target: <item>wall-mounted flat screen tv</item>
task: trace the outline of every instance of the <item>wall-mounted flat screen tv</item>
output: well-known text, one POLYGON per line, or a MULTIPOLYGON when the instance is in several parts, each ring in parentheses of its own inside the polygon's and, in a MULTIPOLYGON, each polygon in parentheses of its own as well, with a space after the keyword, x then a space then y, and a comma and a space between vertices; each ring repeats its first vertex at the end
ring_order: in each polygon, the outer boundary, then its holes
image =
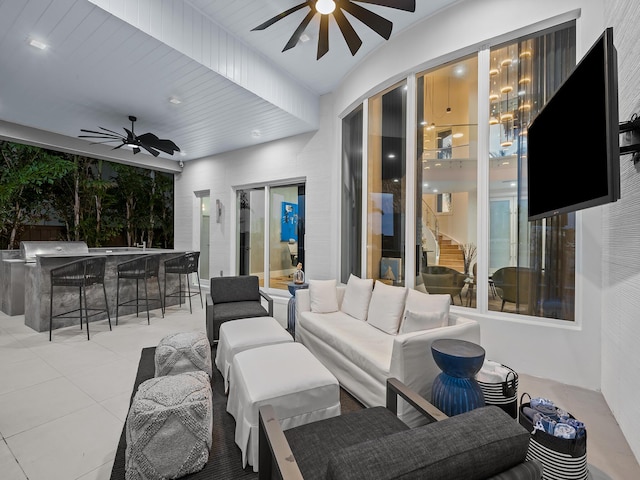
POLYGON ((528 217, 530 221, 613 202, 620 198, 620 171, 617 60, 612 28, 607 28, 533 120, 528 128, 527 143, 527 171, 528 217))

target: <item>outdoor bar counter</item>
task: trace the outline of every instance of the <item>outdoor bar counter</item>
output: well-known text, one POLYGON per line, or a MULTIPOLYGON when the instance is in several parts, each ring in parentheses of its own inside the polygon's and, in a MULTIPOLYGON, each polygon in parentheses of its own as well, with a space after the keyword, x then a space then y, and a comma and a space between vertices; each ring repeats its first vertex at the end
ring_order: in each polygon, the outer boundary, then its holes
MULTIPOLYGON (((51 288, 50 283, 50 272, 54 268, 75 260, 92 256, 106 256, 105 285, 112 323, 115 327, 117 276, 117 265, 125 261, 144 255, 160 255, 159 279, 161 296, 164 302, 164 261, 187 252, 185 251, 166 249, 123 247, 112 248, 90 248, 87 253, 63 253, 37 254, 35 262, 25 263, 25 303, 24 308, 25 324, 38 332, 47 331, 49 326, 51 288)), ((53 298, 53 306, 54 314, 71 310, 78 307, 79 303, 77 287, 54 287, 53 298)), ((88 303, 90 308, 93 306, 104 307, 104 295, 101 285, 95 285, 86 289, 88 303)), ((120 301, 135 299, 136 284, 135 280, 122 280, 120 287, 120 301)), ((147 284, 151 310, 157 309, 161 316, 159 304, 152 299, 158 299, 158 280, 150 279, 147 284)), ((78 319, 57 318, 53 323, 53 329, 80 324, 78 319)), ((179 275, 168 275, 167 280, 167 294, 178 291, 179 275)), ((134 306, 120 307, 120 317, 136 312, 134 306)), ((167 305, 178 305, 179 299, 175 297, 169 297, 167 305)), ((144 285, 140 280, 139 291, 142 299, 144 299, 144 285)), ((91 317, 91 321, 106 319, 106 314, 91 317)), ((147 312, 143 304, 139 309, 140 313, 147 312)), ((183 277, 183 289, 185 289, 183 277)))

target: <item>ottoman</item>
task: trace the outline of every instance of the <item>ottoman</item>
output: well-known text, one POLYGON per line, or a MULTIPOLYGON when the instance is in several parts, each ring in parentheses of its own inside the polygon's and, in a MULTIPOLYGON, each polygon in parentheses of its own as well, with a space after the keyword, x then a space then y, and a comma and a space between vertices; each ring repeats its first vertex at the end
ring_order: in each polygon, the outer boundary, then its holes
POLYGON ((255 317, 224 322, 220 327, 215 359, 215 365, 221 373, 224 381, 224 392, 228 393, 230 370, 233 359, 236 354, 242 351, 257 347, 294 341, 292 337, 273 317, 255 317))
POLYGON ((140 385, 135 395, 126 420, 125 479, 130 480, 155 480, 176 479, 191 473, 200 471, 207 463, 212 445, 213 411, 211 385, 208 375, 201 371, 151 378, 140 385))
POLYGON ((230 386, 227 404, 227 410, 236 420, 235 441, 242 451, 243 468, 248 464, 253 466, 253 471, 258 471, 258 408, 262 405, 271 404, 284 430, 315 421, 340 415, 340 397, 338 380, 301 343, 289 342, 246 350, 235 355, 232 363, 233 379, 230 386))
POLYGON ((193 371, 204 371, 211 379, 212 375, 211 354, 211 347, 207 335, 203 332, 192 331, 190 332, 182 332, 169 335, 161 339, 155 351, 155 377, 167 375, 173 375, 193 371))

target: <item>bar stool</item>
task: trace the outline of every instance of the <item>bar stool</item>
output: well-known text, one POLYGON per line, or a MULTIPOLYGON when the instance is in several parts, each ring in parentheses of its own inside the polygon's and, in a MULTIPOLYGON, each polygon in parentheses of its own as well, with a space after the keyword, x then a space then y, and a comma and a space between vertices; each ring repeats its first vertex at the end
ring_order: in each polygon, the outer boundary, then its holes
POLYGON ((89 325, 89 321, 90 317, 106 312, 109 323, 110 330, 112 330, 107 297, 106 290, 104 283, 104 277, 106 262, 106 256, 97 256, 76 260, 50 270, 50 281, 51 285, 50 292, 50 342, 52 339, 52 324, 54 318, 69 318, 80 319, 80 325, 82 330, 83 312, 83 300, 84 302, 84 317, 87 328, 87 339, 90 340, 89 325), (78 288, 79 294, 79 308, 53 315, 53 303, 54 287, 74 287, 78 288), (104 296, 105 308, 89 308, 86 293, 86 287, 101 284, 103 289, 104 296))
POLYGON ((118 325, 119 311, 120 306, 136 306, 136 316, 138 316, 140 306, 146 306, 148 324, 150 325, 149 302, 159 302, 163 317, 164 319, 164 307, 161 296, 159 277, 158 273, 159 271, 160 257, 156 254, 149 254, 128 261, 122 262, 117 265, 116 314, 116 325, 118 325), (135 299, 120 302, 120 280, 136 280, 136 295, 135 299), (156 278, 158 289, 158 299, 149 299, 147 283, 147 279, 156 278), (139 282, 141 279, 144 283, 144 303, 142 303, 139 294, 139 282))
POLYGON ((165 274, 164 281, 164 303, 167 304, 166 299, 172 297, 179 297, 180 301, 180 305, 182 305, 182 297, 189 298, 190 313, 192 313, 191 296, 200 295, 201 307, 203 305, 198 267, 200 252, 188 252, 182 255, 165 260, 164 263, 165 274), (167 288, 166 284, 167 274, 179 274, 179 288, 177 291, 167 295, 167 288), (189 275, 195 272, 198 284, 198 292, 191 293, 190 286, 189 275), (186 277, 186 281, 187 291, 182 289, 181 277, 184 273, 186 277))

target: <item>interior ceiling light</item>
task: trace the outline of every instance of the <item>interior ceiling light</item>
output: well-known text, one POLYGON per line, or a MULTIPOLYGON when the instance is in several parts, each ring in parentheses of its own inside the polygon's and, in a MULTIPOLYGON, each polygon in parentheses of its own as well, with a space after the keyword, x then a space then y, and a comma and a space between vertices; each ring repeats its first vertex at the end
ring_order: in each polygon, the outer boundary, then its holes
POLYGON ((512 59, 508 58, 501 61, 501 66, 503 67, 507 67, 511 65, 512 63, 512 59))
POLYGON ((390 159, 392 159, 396 158, 396 155, 392 153, 388 155, 389 160, 390 159))
POLYGON ((422 126, 426 126, 427 124, 427 122, 423 120, 423 121, 420 122, 421 127, 422 126))
POLYGON ((452 135, 453 138, 461 138, 465 135, 461 132, 457 132, 452 135))
MULTIPOLYGON (((513 142, 509 140, 507 140, 502 142, 501 143, 501 147, 506 148, 512 146, 513 142)), ((504 162, 503 165, 505 164, 504 162)))
POLYGON ((294 31, 282 51, 286 51, 296 46, 301 36, 316 15, 320 14, 317 55, 318 60, 329 51, 329 16, 331 15, 335 21, 352 54, 355 55, 362 45, 361 39, 345 14, 345 12, 374 31, 386 40, 390 38, 392 31, 393 23, 380 15, 361 6, 357 3, 369 3, 389 8, 411 12, 415 12, 417 0, 341 0, 337 3, 332 0, 306 0, 276 15, 265 22, 252 29, 252 31, 263 30, 299 10, 307 8, 308 12, 294 31))
POLYGON ((323 15, 327 15, 333 13, 336 7, 335 1, 331 0, 317 0, 316 3, 315 8, 317 12, 323 15))
POLYGON ((501 88, 501 93, 509 93, 513 91, 513 87, 510 85, 506 85, 502 87, 501 88))
POLYGON ((500 115, 500 121, 502 122, 506 121, 511 120, 513 119, 513 115, 511 112, 507 112, 500 115))
POLYGON ((304 33, 302 34, 301 34, 299 38, 300 42, 304 43, 308 42, 311 38, 308 34, 304 33))
POLYGON ((257 129, 255 129, 251 131, 251 135, 253 138, 257 138, 261 137, 261 131, 257 129))
POLYGON ((495 125, 499 123, 499 120, 494 116, 492 116, 489 121, 490 126, 491 125, 495 125))
POLYGON ((169 98, 169 101, 171 104, 178 105, 182 103, 182 101, 176 97, 173 96, 169 98))
POLYGON ((427 130, 434 130, 436 127, 435 123, 433 121, 427 128, 427 130))
POLYGON ((489 99, 491 101, 495 101, 499 99, 499 95, 494 93, 492 94, 490 94, 489 99))
POLYGON ((494 76, 498 74, 499 72, 500 71, 496 68, 491 68, 489 72, 490 76, 494 76))
POLYGON ((31 38, 28 43, 29 43, 29 45, 33 47, 41 50, 45 50, 48 46, 47 44, 38 40, 31 38))

